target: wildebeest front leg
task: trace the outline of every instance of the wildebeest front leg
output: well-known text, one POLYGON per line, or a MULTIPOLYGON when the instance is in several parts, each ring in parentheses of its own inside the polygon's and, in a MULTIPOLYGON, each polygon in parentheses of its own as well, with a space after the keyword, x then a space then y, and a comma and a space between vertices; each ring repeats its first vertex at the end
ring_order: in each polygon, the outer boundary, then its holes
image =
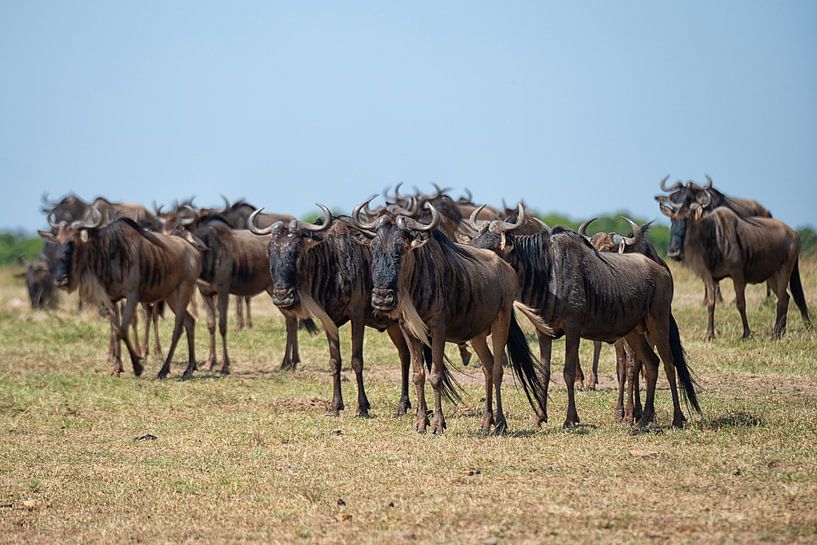
MULTIPOLYGON (((140 376, 144 369, 141 355, 134 347, 130 339, 128 331, 136 310, 138 302, 135 294, 128 296, 123 313, 121 324, 118 324, 118 333, 125 344, 130 356, 135 376, 140 376)), ((116 319, 114 314, 112 314, 112 319, 116 319)))
POLYGON ((477 354, 481 363, 484 376, 484 392, 485 400, 483 416, 480 427, 480 431, 486 434, 490 432, 494 423, 493 404, 493 375, 494 359, 487 345, 486 335, 482 335, 471 340, 472 345, 477 354))
POLYGON ((577 332, 566 332, 565 339, 565 362, 563 375, 567 390, 568 398, 568 405, 566 418, 563 427, 568 428, 575 427, 580 421, 575 403, 575 391, 574 386, 576 375, 576 368, 578 361, 578 353, 580 338, 577 332))
POLYGON ((285 316, 286 335, 285 348, 285 353, 281 365, 281 370, 295 370, 300 361, 298 339, 298 318, 290 316, 285 316))
POLYGON ((365 331, 365 324, 363 316, 351 319, 352 341, 352 351, 351 364, 356 376, 358 396, 356 414, 356 416, 365 417, 369 416, 370 405, 367 397, 365 391, 363 375, 363 346, 365 331))
POLYGON ((396 413, 396 416, 403 416, 411 406, 409 398, 409 376, 411 360, 410 352, 407 344, 398 324, 394 323, 387 330, 388 334, 398 351, 401 369, 401 395, 396 413))
POLYGON ((413 372, 413 381, 415 386, 418 405, 416 419, 415 430, 421 433, 425 433, 429 422, 427 405, 425 395, 425 370, 423 358, 423 346, 422 342, 410 336, 404 330, 404 335, 410 348, 413 372))
POLYGON ((159 303, 152 305, 151 310, 152 318, 152 322, 154 330, 155 346, 155 355, 159 360, 163 360, 163 356, 160 342, 159 329, 159 305, 162 303, 159 303))
POLYGON ((229 293, 225 290, 220 290, 218 294, 219 332, 222 340, 223 356, 223 361, 221 371, 220 371, 222 375, 230 375, 230 360, 227 347, 228 307, 230 298, 229 293))
POLYGON ((430 380, 434 393, 435 408, 431 431, 435 434, 442 434, 446 428, 446 424, 442 407, 442 391, 444 376, 443 377, 445 341, 445 336, 444 331, 435 330, 432 339, 432 365, 431 369, 430 380))
POLYGON ((327 332, 327 337, 330 355, 330 368, 332 373, 333 387, 333 398, 327 414, 335 416, 339 415, 340 411, 344 410, 344 405, 341 386, 341 372, 342 364, 339 341, 339 338, 334 337, 327 332))
MULTIPOLYGON (((147 304, 143 304, 141 310, 142 314, 144 318, 145 326, 143 340, 144 341, 141 346, 141 352, 146 359, 149 354, 149 343, 151 322, 152 312, 151 313, 152 306, 147 304)), ((139 338, 137 335, 137 342, 139 338)))

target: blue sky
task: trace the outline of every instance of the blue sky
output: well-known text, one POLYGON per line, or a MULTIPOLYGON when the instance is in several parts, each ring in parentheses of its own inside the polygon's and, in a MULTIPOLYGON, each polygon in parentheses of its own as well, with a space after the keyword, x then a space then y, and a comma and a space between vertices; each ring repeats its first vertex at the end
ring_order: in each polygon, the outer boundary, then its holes
POLYGON ((707 172, 726 193, 757 198, 790 225, 817 223, 817 3, 808 1, 752 2, 325 2, 24 2, 0 1, 0 182, 3 188, 0 226, 33 229, 44 223, 37 209, 43 191, 55 196, 68 192, 150 204, 195 194, 200 205, 219 202, 218 194, 246 198, 269 209, 300 214, 313 210, 315 200, 346 210, 372 192, 399 181, 430 189, 430 182, 472 190, 477 199, 495 203, 524 197, 535 208, 583 217, 624 208, 646 217, 660 217, 653 196, 663 175, 702 180, 707 172))

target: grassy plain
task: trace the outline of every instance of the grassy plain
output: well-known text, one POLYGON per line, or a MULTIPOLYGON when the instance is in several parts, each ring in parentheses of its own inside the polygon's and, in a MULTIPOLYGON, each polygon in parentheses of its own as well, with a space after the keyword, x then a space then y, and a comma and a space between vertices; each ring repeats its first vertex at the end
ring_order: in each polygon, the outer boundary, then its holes
MULTIPOLYGON (((612 348, 602 351, 602 388, 577 394, 582 427, 568 432, 561 429, 566 403, 560 375, 551 390, 550 423, 535 429, 523 394, 505 381, 510 435, 498 438, 478 436, 482 374, 473 367, 463 368, 464 402, 446 406, 449 427, 444 437, 414 434, 412 417, 393 417, 400 390, 396 357, 385 336, 367 329, 366 373, 373 418, 354 418, 354 377, 345 370, 344 393, 347 409, 341 417, 323 416, 331 391, 325 339, 301 334, 302 364, 297 372, 278 372, 283 349, 283 320, 265 297, 254 300, 255 329, 230 332, 234 374, 226 379, 202 370, 189 382, 153 380, 160 364, 153 358, 143 379, 128 374, 111 379, 106 361, 107 324, 91 312, 78 314, 74 298, 64 298, 60 310, 50 314, 28 311, 23 285, 12 278, 13 268, 0 269, 0 543, 419 543, 666 542, 817 542, 817 333, 807 330, 791 304, 788 333, 782 341, 770 341, 774 309, 759 286, 750 287, 748 305, 754 338, 740 342, 740 325, 729 281, 722 283, 726 303, 717 310, 718 339, 704 343, 703 285, 687 271, 673 266, 676 283, 675 311, 690 362, 700 379, 703 417, 693 417, 685 431, 658 428, 654 433, 631 435, 629 427, 612 422, 615 398, 612 348), (136 440, 150 433, 156 440, 136 440)), ((810 308, 817 308, 817 261, 800 264, 810 308)), ((669 425, 672 411, 668 390, 658 391, 658 424, 669 425)), ((200 319, 197 331, 199 359, 206 359, 206 326, 200 319)), ((179 376, 187 350, 181 345, 172 373, 179 376)), ((556 376, 563 360, 563 341, 554 346, 556 376)), ((583 361, 589 361, 591 343, 582 343, 583 361)), ((163 321, 163 343, 167 346, 170 320, 163 321)), ((349 350, 348 327, 342 328, 344 350, 349 350)))

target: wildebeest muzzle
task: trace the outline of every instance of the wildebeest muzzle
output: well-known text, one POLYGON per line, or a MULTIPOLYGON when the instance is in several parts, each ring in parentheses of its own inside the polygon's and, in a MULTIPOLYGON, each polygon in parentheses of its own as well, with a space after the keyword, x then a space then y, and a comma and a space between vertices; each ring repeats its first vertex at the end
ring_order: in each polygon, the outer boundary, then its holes
POLYGON ((396 307, 397 301, 395 290, 388 288, 374 288, 372 292, 372 304, 375 309, 382 311, 391 311, 396 307))
POLYGON ((293 288, 273 288, 272 298, 273 302, 277 307, 286 308, 291 307, 297 303, 298 299, 297 291, 293 288))

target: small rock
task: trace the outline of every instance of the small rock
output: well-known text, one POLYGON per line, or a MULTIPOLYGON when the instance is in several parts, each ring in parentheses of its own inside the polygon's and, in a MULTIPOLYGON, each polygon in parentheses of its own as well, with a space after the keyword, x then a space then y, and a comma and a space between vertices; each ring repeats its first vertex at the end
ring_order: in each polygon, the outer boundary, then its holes
POLYGON ((632 450, 628 452, 630 453, 630 455, 637 458, 649 457, 655 455, 656 453, 651 451, 641 450, 632 450))
POLYGON ((147 435, 140 436, 135 438, 136 441, 153 441, 157 439, 157 436, 156 436, 152 434, 145 434, 147 435))
POLYGON ((466 475, 471 476, 480 475, 482 471, 478 468, 470 468, 466 471, 466 475))
POLYGON ((390 501, 388 504, 388 507, 393 508, 395 507, 395 505, 394 501, 390 501))
POLYGON ((346 506, 346 502, 341 498, 340 497, 337 501, 337 505, 340 506, 346 506))
POLYGON ((731 473, 735 476, 740 476, 742 473, 741 469, 739 468, 737 468, 731 473))
POLYGON ((25 500, 22 502, 22 506, 27 509, 31 510, 37 508, 40 504, 41 503, 37 500, 33 499, 28 499, 30 500, 25 500))
POLYGON ((339 522, 343 522, 348 521, 352 519, 352 515, 344 512, 345 513, 339 513, 336 517, 336 518, 339 522))
POLYGON ((8 306, 10 309, 17 310, 21 309, 25 307, 25 303, 22 299, 15 297, 8 302, 8 306))

